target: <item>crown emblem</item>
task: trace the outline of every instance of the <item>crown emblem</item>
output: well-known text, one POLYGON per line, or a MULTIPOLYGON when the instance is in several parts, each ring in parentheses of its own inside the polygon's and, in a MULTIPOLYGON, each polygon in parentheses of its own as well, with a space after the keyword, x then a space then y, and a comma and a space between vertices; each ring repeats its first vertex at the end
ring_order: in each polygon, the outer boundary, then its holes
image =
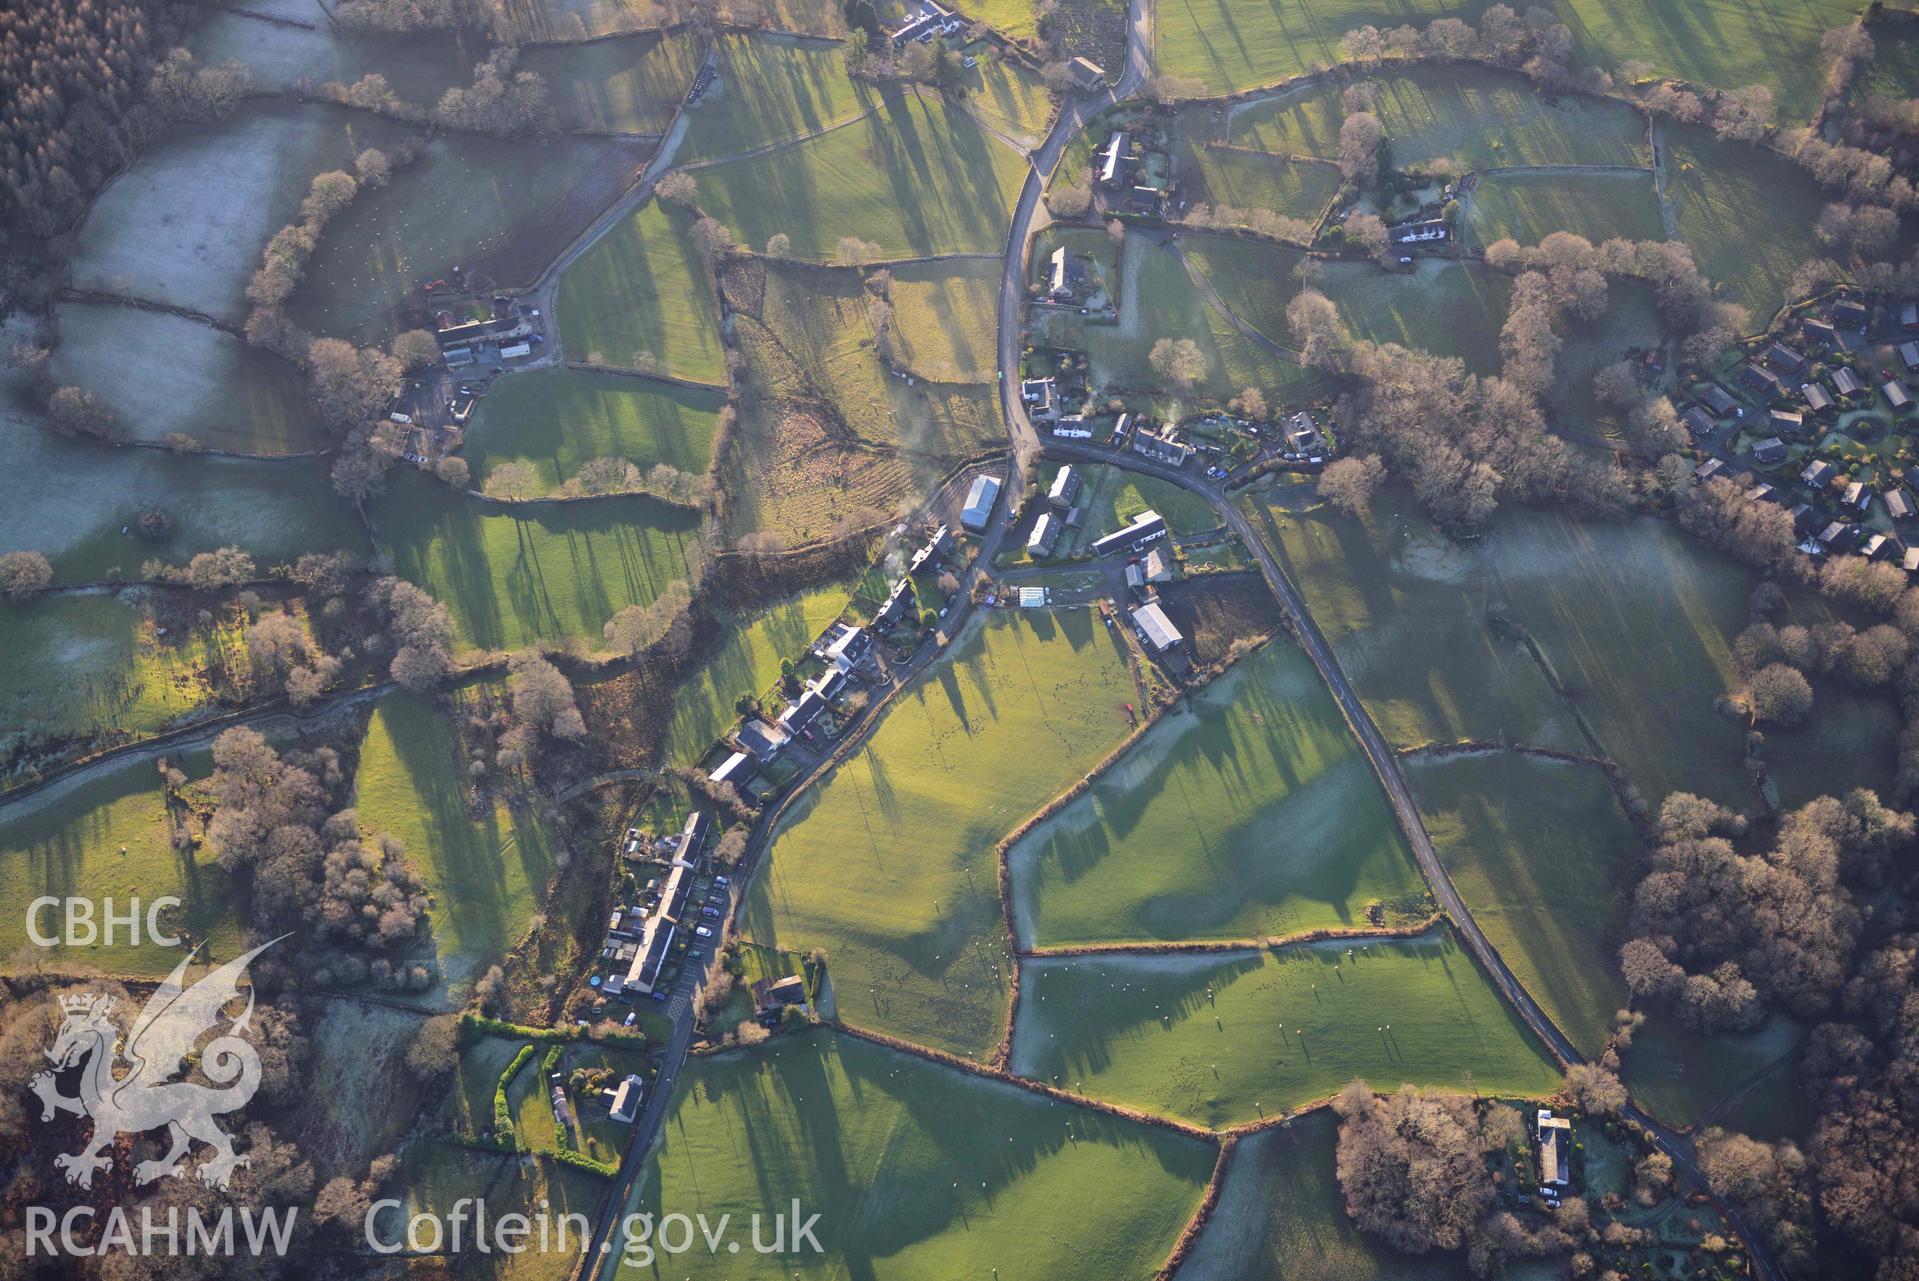
POLYGON ((97 1011, 103 1014, 113 1003, 111 998, 95 992, 72 994, 62 994, 57 998, 64 1013, 70 1016, 87 1016, 97 1011))

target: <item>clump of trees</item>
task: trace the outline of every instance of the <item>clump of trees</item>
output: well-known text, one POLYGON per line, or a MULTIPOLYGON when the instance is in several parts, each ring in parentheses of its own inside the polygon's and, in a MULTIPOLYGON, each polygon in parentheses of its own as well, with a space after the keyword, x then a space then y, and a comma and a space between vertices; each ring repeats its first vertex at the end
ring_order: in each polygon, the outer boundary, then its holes
POLYGON ((1353 1081, 1335 1098, 1333 1106, 1341 1121, 1336 1148, 1336 1171, 1346 1211, 1362 1230, 1409 1254, 1466 1249, 1474 1276, 1495 1276, 1509 1258, 1550 1255, 1571 1248, 1586 1223, 1585 1206, 1575 1198, 1560 1210, 1557 1224, 1529 1230, 1510 1212, 1494 1210, 1496 1195, 1488 1155, 1526 1142, 1524 1124, 1516 1110, 1496 1105, 1481 1109, 1465 1097, 1428 1094, 1411 1085, 1383 1098, 1374 1095, 1362 1081, 1353 1081))
POLYGON ((1477 27, 1457 18, 1439 18, 1420 28, 1404 25, 1384 30, 1368 25, 1346 32, 1341 44, 1347 55, 1355 60, 1376 61, 1403 59, 1470 60, 1511 67, 1546 85, 1570 83, 1573 78, 1567 67, 1573 48, 1573 33, 1548 10, 1534 6, 1522 16, 1505 4, 1493 4, 1482 14, 1477 27))
POLYGON ((16 550, 0 554, 0 594, 11 600, 25 599, 44 591, 52 581, 52 569, 48 558, 41 552, 34 550, 16 550))
POLYGON ((1680 792, 1667 798, 1658 817, 1658 841, 1647 873, 1635 890, 1628 940, 1619 952, 1622 973, 1634 998, 1669 1007, 1689 1026, 1707 1033, 1755 1027, 1774 1003, 1801 1018, 1819 1017, 1838 999, 1863 918, 1842 882, 1880 880, 1893 853, 1911 846, 1916 828, 1910 815, 1885 807, 1872 792, 1858 788, 1843 799, 1823 797, 1785 816, 1768 847, 1743 854, 1735 843, 1746 835, 1746 820, 1714 802, 1680 792))
POLYGON ((530 769, 538 754, 542 735, 569 741, 585 737, 586 729, 570 680, 549 661, 537 653, 523 652, 509 658, 510 725, 499 735, 496 763, 505 771, 517 773, 530 769))
POLYGON ((519 52, 517 46, 502 45, 475 67, 472 85, 447 89, 434 110, 434 118, 439 125, 507 137, 549 134, 557 128, 557 118, 542 76, 530 70, 515 70, 519 52))
POLYGON ((228 113, 250 86, 250 75, 238 62, 203 68, 183 49, 172 47, 183 35, 181 10, 156 0, 99 6, 79 0, 48 0, 44 3, 9 5, 0 10, 0 102, 6 103, 6 145, 0 148, 0 220, 39 235, 52 235, 78 218, 88 196, 142 148, 179 123, 216 121, 228 113))
POLYGON ((451 29, 460 23, 462 12, 458 0, 344 0, 335 9, 334 16, 342 25, 354 30, 385 33, 400 33, 439 29, 451 29))
POLYGON ((308 706, 338 677, 341 666, 339 659, 325 652, 300 619, 282 609, 263 612, 245 629, 244 642, 258 686, 267 693, 284 692, 295 706, 308 706))
POLYGON ((691 643, 693 594, 691 584, 684 578, 668 584, 650 603, 625 607, 608 620, 602 631, 608 647, 619 652, 636 656, 662 642, 669 642, 671 648, 683 648, 691 643))
POLYGON ((329 945, 338 951, 309 971, 317 983, 374 981, 382 986, 421 990, 432 982, 430 967, 396 962, 424 934, 428 897, 397 839, 381 834, 364 844, 355 812, 336 803, 347 782, 338 753, 329 747, 278 753, 257 731, 236 726, 214 740, 211 786, 216 803, 206 834, 223 869, 249 879, 252 924, 264 934, 294 933, 310 946, 329 945))
POLYGON ((1317 494, 1345 514, 1362 518, 1369 513, 1372 499, 1385 475, 1384 464, 1378 454, 1348 455, 1328 464, 1320 476, 1317 486, 1317 494))
POLYGON ((446 674, 451 664, 450 652, 454 634, 452 620, 445 607, 416 585, 393 576, 378 579, 368 590, 367 603, 385 624, 386 636, 370 639, 365 648, 369 653, 381 650, 389 641, 394 652, 389 671, 392 678, 405 687, 416 690, 428 688, 446 674))

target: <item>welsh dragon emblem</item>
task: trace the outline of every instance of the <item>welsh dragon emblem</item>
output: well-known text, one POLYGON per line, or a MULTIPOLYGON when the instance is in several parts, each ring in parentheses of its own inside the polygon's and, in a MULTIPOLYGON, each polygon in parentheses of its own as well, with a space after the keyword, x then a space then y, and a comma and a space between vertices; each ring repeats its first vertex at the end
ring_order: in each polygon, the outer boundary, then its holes
POLYGON ((88 1188, 95 1173, 112 1164, 107 1152, 118 1135, 168 1128, 172 1147, 161 1159, 136 1164, 135 1182, 144 1185, 164 1176, 182 1176, 191 1142, 197 1141, 215 1150, 196 1170, 200 1181, 225 1190, 235 1169, 249 1162, 234 1152, 231 1137, 215 1123, 215 1116, 245 1107, 259 1087, 262 1066, 256 1049, 243 1037, 254 1010, 253 988, 247 985, 245 1010, 199 1052, 198 1068, 214 1087, 178 1079, 201 1037, 228 1017, 222 1010, 242 994, 238 984, 251 961, 277 938, 223 965, 186 987, 181 980, 199 950, 189 953, 150 997, 122 1043, 118 1026, 109 1018, 113 1000, 93 993, 60 997, 65 1020, 47 1057, 57 1066, 32 1078, 30 1087, 43 1103, 43 1122, 64 1111, 92 1118, 92 1135, 81 1151, 54 1158, 69 1182, 88 1188), (56 1073, 83 1065, 77 1098, 58 1093, 56 1073))

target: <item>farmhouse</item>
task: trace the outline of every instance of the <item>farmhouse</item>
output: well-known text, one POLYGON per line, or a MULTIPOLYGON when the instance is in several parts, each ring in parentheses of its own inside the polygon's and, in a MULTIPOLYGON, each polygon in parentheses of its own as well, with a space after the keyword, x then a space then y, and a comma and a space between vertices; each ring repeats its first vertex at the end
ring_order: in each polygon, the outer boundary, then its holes
POLYGON ((637 1119, 644 1094, 644 1081, 638 1074, 630 1074, 624 1078, 616 1089, 606 1091, 610 1096, 609 1112, 612 1119, 629 1125, 637 1119))
POLYGON ((1769 365, 1787 374, 1795 373, 1804 365, 1804 356, 1797 351, 1781 343, 1775 342, 1766 350, 1765 359, 1769 365))
POLYGON ((1052 555, 1062 529, 1062 523, 1054 513, 1050 510, 1041 514, 1030 533, 1026 546, 1028 554, 1039 557, 1048 557, 1052 555))
POLYGON ((1322 449, 1323 441, 1312 415, 1305 411, 1299 411, 1286 419, 1283 435, 1286 447, 1294 452, 1305 454, 1322 449))
POLYGON ((999 478, 988 475, 982 475, 975 478, 969 490, 961 516, 962 526, 975 532, 983 530, 991 519, 1000 490, 999 478))
POLYGON ((1717 383, 1709 384, 1702 396, 1704 402, 1714 415, 1722 417, 1733 414, 1739 409, 1739 403, 1733 396, 1717 383))
POLYGON ((1055 379, 1049 378, 1023 380, 1021 384, 1021 398, 1032 415, 1049 418, 1057 414, 1057 396, 1055 379))
POLYGON ((1541 1186, 1564 1187, 1570 1183, 1570 1163, 1572 1143, 1571 1121, 1567 1119, 1554 1117, 1550 1110, 1542 1109, 1538 1111, 1537 1123, 1539 1147, 1539 1181, 1541 1186))
POLYGON ((1430 219, 1420 219, 1401 223, 1389 229, 1389 238, 1392 243, 1404 244, 1446 241, 1449 233, 1448 223, 1442 218, 1430 219))
POLYGON ((1682 416, 1682 421, 1693 435, 1702 437, 1711 434, 1715 427, 1713 420, 1701 407, 1695 405, 1689 407, 1682 416))
POLYGON ((893 45, 899 47, 916 42, 924 43, 937 34, 950 34, 958 30, 961 24, 960 19, 950 10, 932 0, 921 0, 917 11, 909 11, 908 20, 889 34, 893 45))
POLYGON ((1143 426, 1135 432, 1132 447, 1133 451, 1150 459, 1175 467, 1182 467, 1196 451, 1191 444, 1179 439, 1173 424, 1168 424, 1158 430, 1143 426))
POLYGON ((736 736, 741 747, 765 764, 774 760, 787 745, 790 737, 785 730, 754 715, 743 722, 736 736))
POLYGON ((1067 64, 1074 85, 1081 90, 1096 90, 1104 85, 1106 73, 1102 67, 1083 56, 1076 56, 1067 64))
POLYGON ((1062 467, 1056 475, 1048 493, 1048 502, 1053 506, 1062 510, 1069 510, 1081 487, 1080 476, 1070 464, 1062 467))
POLYGON ((1166 521, 1156 512, 1149 510, 1139 514, 1126 526, 1093 542, 1092 550, 1095 555, 1106 555, 1118 552, 1135 552, 1145 544, 1165 537, 1167 533, 1166 521))
POLYGON ((1895 410, 1903 411, 1911 406, 1912 398, 1900 380, 1894 378, 1886 381, 1881 388, 1888 404, 1895 410))
POLYGON ((1864 390, 1863 385, 1851 368, 1840 366, 1834 370, 1832 377, 1834 388, 1841 397, 1854 395, 1864 390))
POLYGON ((1802 414, 1796 411, 1774 409, 1769 412, 1768 426, 1775 432, 1782 436, 1796 436, 1803 431, 1804 423, 1802 414))
POLYGON ((1102 186, 1115 187, 1126 184, 1131 165, 1130 152, 1130 133, 1122 130, 1113 133, 1100 153, 1098 180, 1102 186))
POLYGON ((1771 437, 1754 443, 1751 451, 1754 459, 1763 464, 1777 463, 1785 459, 1787 451, 1783 441, 1777 437, 1771 437))
POLYGON ((1807 383, 1801 387, 1802 395, 1810 411, 1816 414, 1829 411, 1833 406, 1833 400, 1823 387, 1816 383, 1807 383))

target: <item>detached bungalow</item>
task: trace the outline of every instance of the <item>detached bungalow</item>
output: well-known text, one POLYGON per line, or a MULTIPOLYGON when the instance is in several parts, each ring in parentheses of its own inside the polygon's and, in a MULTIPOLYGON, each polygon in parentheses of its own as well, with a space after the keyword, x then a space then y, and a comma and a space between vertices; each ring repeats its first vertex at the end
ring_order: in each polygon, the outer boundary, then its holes
POLYGON ((1787 374, 1796 373, 1804 364, 1804 355, 1782 343, 1775 342, 1766 350, 1765 357, 1768 364, 1787 374))
POLYGON ((1832 377, 1834 387, 1840 396, 1851 396, 1864 390, 1864 386, 1852 369, 1841 366, 1834 370, 1832 377))
POLYGON ((1837 469, 1831 462, 1821 459, 1810 463, 1801 471, 1801 480, 1806 484, 1816 489, 1825 489, 1837 474, 1837 469))
POLYGON ((1886 533, 1876 533, 1870 537, 1861 549, 1861 554, 1869 560, 1888 560, 1902 554, 1904 549, 1897 539, 1886 533))
POLYGON ((1810 412, 1817 414, 1829 411, 1834 403, 1831 397, 1822 386, 1816 383, 1808 383, 1801 388, 1802 394, 1810 412))
POLYGON ((1809 317, 1801 324, 1802 333, 1808 342, 1820 344, 1829 347, 1836 346, 1838 341, 1836 331, 1829 321, 1815 317, 1809 317))
POLYGON ((1703 401, 1715 416, 1722 417, 1734 414, 1739 408, 1739 403, 1733 396, 1717 383, 1709 384, 1702 396, 1703 401))
POLYGON ((1693 474, 1694 480, 1702 482, 1720 474, 1726 470, 1726 465, 1723 460, 1716 458, 1708 458, 1695 467, 1693 474))
POLYGON ((637 1119, 644 1092, 644 1081, 638 1074, 628 1074, 618 1087, 610 1092, 612 1096, 609 1106, 609 1114, 614 1121, 631 1124, 637 1119))
POLYGON ((1790 508, 1789 513, 1793 521, 1795 534, 1804 536, 1818 523, 1819 518, 1817 513, 1810 503, 1801 502, 1790 508))
POLYGON ((1744 501, 1748 503, 1762 501, 1779 501, 1774 486, 1768 483, 1761 482, 1748 490, 1744 496, 1744 501))
POLYGON ((1688 408, 1682 416, 1682 421, 1693 435, 1703 437, 1712 433, 1716 428, 1711 416, 1701 407, 1695 405, 1688 408))
POLYGON ((1855 482, 1848 483, 1843 493, 1842 504, 1861 512, 1869 508, 1873 494, 1864 482, 1855 482))
POLYGON ((1909 302, 1902 307, 1900 321, 1902 327, 1910 330, 1919 329, 1919 303, 1909 302))
POLYGON ((1052 510, 1041 514, 1034 526, 1027 541, 1027 550, 1030 555, 1038 557, 1050 557, 1059 539, 1062 523, 1052 510))
POLYGON ((1760 365, 1749 362, 1740 369, 1739 378, 1743 385, 1764 396, 1771 397, 1783 394, 1783 384, 1777 375, 1760 365))
POLYGON ((1070 464, 1062 467, 1056 475, 1048 493, 1048 503, 1062 510, 1069 510, 1077 496, 1081 486, 1081 479, 1079 474, 1070 464))
POLYGON ((1763 464, 1773 464, 1783 461, 1787 455, 1787 450, 1783 441, 1776 436, 1756 442, 1752 447, 1752 455, 1755 460, 1763 464))
POLYGON ((1899 379, 1890 379, 1883 384, 1882 391, 1889 405, 1895 410, 1902 411, 1908 409, 1912 404, 1912 397, 1899 379))
POLYGON ((1852 299, 1842 299, 1833 303, 1829 309, 1829 314, 1836 325, 1863 329, 1869 321, 1869 310, 1863 303, 1852 299))
POLYGON ((1912 371, 1919 368, 1919 341, 1909 341, 1899 345, 1898 353, 1907 371, 1912 371))
POLYGON ((1902 558, 1902 567, 1910 574, 1919 574, 1919 546, 1907 548, 1902 558))
POLYGON ((1853 526, 1844 521, 1835 521, 1828 524, 1820 533, 1817 541, 1830 553, 1841 553, 1851 548, 1856 540, 1856 534, 1853 526))
POLYGON ((1903 487, 1896 487, 1885 494, 1888 513, 1895 520, 1908 520, 1913 518, 1916 511, 1913 499, 1903 487))
POLYGON ((1803 433, 1804 425, 1803 415, 1796 411, 1775 409, 1770 411, 1768 423, 1771 429, 1783 436, 1795 436, 1803 433))

